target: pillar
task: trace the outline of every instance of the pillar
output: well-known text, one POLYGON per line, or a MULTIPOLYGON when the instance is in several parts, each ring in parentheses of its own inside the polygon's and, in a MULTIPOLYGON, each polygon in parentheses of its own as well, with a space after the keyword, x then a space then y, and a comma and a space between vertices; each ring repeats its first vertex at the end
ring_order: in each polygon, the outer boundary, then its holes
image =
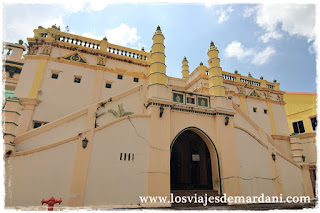
POLYGON ((215 46, 213 42, 211 42, 210 47, 208 51, 209 61, 208 59, 209 67, 209 91, 210 95, 221 96, 225 96, 225 88, 223 84, 222 69, 220 66, 220 60, 218 56, 219 51, 218 50, 215 46))
POLYGON ((153 36, 153 40, 152 51, 150 58, 150 72, 148 78, 148 82, 149 98, 156 97, 156 98, 169 99, 168 96, 168 78, 166 74, 165 55, 164 37, 161 31, 161 30, 160 26, 158 26, 156 31, 153 36))
POLYGON ((189 76, 189 70, 188 61, 186 57, 185 56, 182 62, 182 73, 181 71, 182 75, 182 78, 185 79, 189 76))

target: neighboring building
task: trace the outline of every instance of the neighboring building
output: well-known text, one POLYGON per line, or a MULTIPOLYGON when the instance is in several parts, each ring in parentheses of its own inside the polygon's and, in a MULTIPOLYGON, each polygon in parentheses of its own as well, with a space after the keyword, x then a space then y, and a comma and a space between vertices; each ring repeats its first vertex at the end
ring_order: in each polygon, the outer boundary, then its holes
POLYGON ((171 192, 178 194, 194 191, 198 193, 253 196, 268 195, 298 196, 303 195, 314 196, 308 167, 302 162, 302 156, 296 156, 293 152, 283 99, 285 92, 280 90, 279 83, 270 82, 223 71, 221 67, 217 48, 212 41, 208 50, 208 67, 202 64, 190 73, 187 58, 182 59, 182 79, 166 76, 164 37, 159 26, 152 37, 153 43, 151 52, 140 51, 112 44, 105 40, 96 40, 63 32, 52 28, 34 30, 34 38, 27 38, 29 47, 18 84, 13 98, 8 98, 3 113, 6 123, 4 131, 6 182, 6 207, 29 206, 39 206, 41 200, 52 196, 63 199, 61 205, 65 207, 89 206, 94 207, 117 206, 170 206, 170 203, 141 203, 139 196, 155 195, 169 196, 171 192))
POLYGON ((284 100, 286 103, 285 108, 287 116, 288 124, 291 135, 291 143, 293 147, 292 152, 294 153, 293 157, 297 156, 297 158, 303 157, 302 159, 304 164, 309 166, 310 175, 312 182, 314 193, 316 188, 316 169, 317 157, 316 138, 317 116, 317 93, 287 92, 284 95, 284 100))
POLYGON ((3 70, 5 71, 4 82, 4 96, 7 97, 13 97, 13 94, 15 90, 21 71, 24 61, 22 57, 23 52, 26 50, 25 46, 18 44, 3 42, 3 50, 2 54, 3 62, 3 70))

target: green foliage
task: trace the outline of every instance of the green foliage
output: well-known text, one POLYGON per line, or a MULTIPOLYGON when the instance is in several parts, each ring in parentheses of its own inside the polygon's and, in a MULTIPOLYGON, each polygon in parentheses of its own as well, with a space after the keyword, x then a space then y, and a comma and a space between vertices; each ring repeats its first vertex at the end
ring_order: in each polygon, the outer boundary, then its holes
POLYGON ((123 109, 123 104, 119 104, 121 105, 118 105, 118 111, 112 110, 114 109, 110 109, 109 108, 108 113, 111 113, 114 117, 118 118, 134 114, 133 112, 125 112, 124 107, 123 109))
POLYGON ((275 83, 278 81, 275 79, 272 81, 275 83))
POLYGON ((238 71, 236 70, 233 72, 236 74, 238 74, 238 71))
POLYGON ((203 62, 200 62, 200 66, 204 65, 203 64, 203 62))
POLYGON ((38 29, 44 29, 44 27, 40 25, 39 27, 38 25, 38 29))
POLYGON ((51 28, 53 28, 60 31, 60 25, 58 28, 56 24, 55 24, 51 26, 53 27, 51 28))
POLYGON ((262 76, 261 75, 260 80, 263 80, 265 78, 262 76))

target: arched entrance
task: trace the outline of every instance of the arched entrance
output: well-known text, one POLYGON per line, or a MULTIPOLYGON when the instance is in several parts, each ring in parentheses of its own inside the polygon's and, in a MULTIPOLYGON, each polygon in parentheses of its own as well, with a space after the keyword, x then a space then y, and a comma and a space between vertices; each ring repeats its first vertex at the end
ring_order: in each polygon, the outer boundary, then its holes
POLYGON ((174 139, 171 145, 170 174, 171 184, 171 190, 216 190, 221 193, 220 174, 219 160, 216 148, 210 138, 201 130, 195 127, 191 127, 181 131, 174 139))

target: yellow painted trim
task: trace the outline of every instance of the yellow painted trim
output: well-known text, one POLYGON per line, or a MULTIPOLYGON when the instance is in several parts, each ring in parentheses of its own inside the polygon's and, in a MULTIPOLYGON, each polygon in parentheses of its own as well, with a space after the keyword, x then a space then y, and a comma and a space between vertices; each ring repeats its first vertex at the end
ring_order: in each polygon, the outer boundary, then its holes
POLYGON ((17 136, 14 142, 16 143, 14 144, 18 144, 29 138, 42 133, 51 129, 57 126, 67 122, 83 115, 87 113, 87 108, 86 108, 72 114, 66 116, 60 119, 50 122, 47 124, 35 129, 29 131, 23 134, 17 136))
POLYGON ((235 103, 231 103, 233 104, 233 108, 242 116, 258 131, 260 130, 260 129, 257 124, 253 121, 241 110, 240 109, 235 103))
MULTIPOLYGON (((21 65, 13 64, 9 62, 5 62, 4 60, 4 65, 9 65, 15 67, 20 68, 24 67, 21 65)), ((19 62, 22 63, 24 62, 19 62)))
MULTIPOLYGON (((88 64, 76 62, 68 60, 66 60, 63 58, 57 58, 46 55, 24 55, 24 56, 26 59, 37 60, 45 59, 51 61, 68 64, 81 67, 97 70, 101 70, 107 72, 115 73, 118 74, 117 68, 115 69, 111 69, 103 66, 92 64, 88 64)), ((140 73, 135 71, 127 71, 123 74, 126 75, 136 77, 143 79, 147 79, 147 77, 144 73, 140 73)))
POLYGON ((268 145, 267 145, 264 143, 252 133, 249 131, 243 128, 238 126, 234 126, 234 128, 241 130, 245 132, 255 139, 257 141, 263 146, 267 149, 268 149, 268 145))
POLYGON ((62 145, 77 139, 78 137, 79 136, 76 136, 69 138, 56 143, 55 143, 41 147, 36 148, 34 149, 21 152, 15 152, 9 156, 12 157, 26 155, 31 154, 42 151, 52 148, 56 147, 57 146, 62 145))
POLYGON ((242 111, 243 112, 246 114, 247 114, 246 103, 246 101, 245 96, 241 95, 240 96, 240 108, 242 111))
POLYGON ((93 134, 94 134, 93 130, 88 131, 90 132, 85 133, 80 137, 78 139, 76 146, 76 155, 75 155, 73 171, 70 189, 70 195, 74 194, 76 196, 70 196, 68 202, 68 206, 77 207, 83 206, 83 203, 86 186, 89 166, 91 154, 93 143, 93 134), (82 141, 85 137, 89 141, 85 150, 82 146, 82 141))
POLYGON ((47 64, 48 60, 41 59, 40 61, 39 59, 38 65, 33 81, 32 86, 29 93, 29 98, 37 98, 38 94, 38 90, 40 89, 42 82, 42 81, 47 64))
POLYGON ((273 113, 273 109, 271 103, 269 102, 267 102, 267 106, 268 110, 269 118, 271 126, 273 136, 274 135, 278 134, 277 133, 275 122, 273 113))
MULTIPOLYGON (((87 107, 74 113, 68 115, 60 119, 51 122, 45 125, 25 133, 17 136, 15 140, 15 144, 21 143, 22 142, 27 139, 44 132, 64 123, 74 119, 78 117, 87 113, 88 113, 88 109, 91 105, 87 107)), ((111 97, 113 102, 121 98, 131 94, 137 91, 139 91, 142 86, 140 85, 112 97, 111 97)), ((105 100, 98 102, 99 105, 100 104, 109 100, 110 98, 105 99, 105 100)), ((95 103, 94 105, 98 104, 97 103, 95 103)))

